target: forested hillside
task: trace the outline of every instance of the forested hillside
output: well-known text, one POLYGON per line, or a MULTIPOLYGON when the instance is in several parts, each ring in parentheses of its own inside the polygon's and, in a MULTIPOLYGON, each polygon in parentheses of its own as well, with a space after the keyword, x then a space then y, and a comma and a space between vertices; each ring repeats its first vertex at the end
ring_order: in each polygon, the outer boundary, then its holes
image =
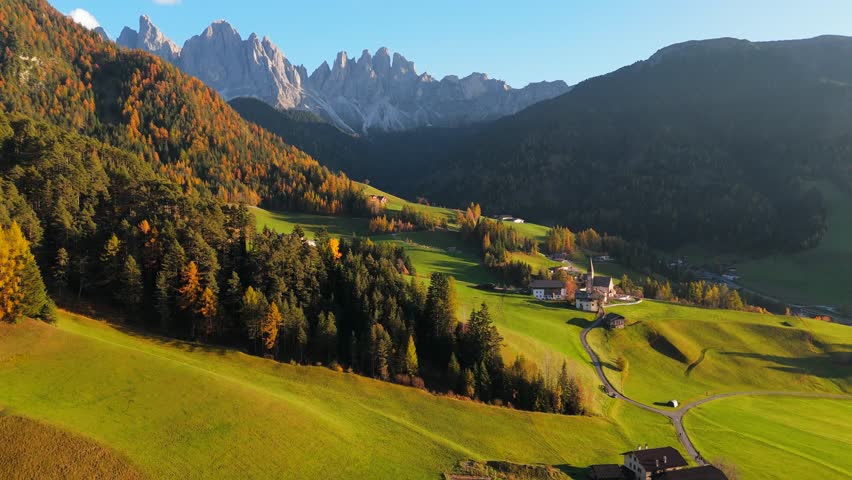
POLYGON ((210 187, 222 200, 335 213, 358 208, 361 200, 356 188, 344 176, 334 174, 297 149, 285 144, 277 137, 243 120, 211 89, 154 56, 136 51, 126 51, 77 25, 54 9, 45 0, 9 0, 0 5, 0 103, 6 111, 26 114, 71 131, 86 134, 140 156, 179 184, 190 190, 203 186, 210 187))
POLYGON ((496 209, 599 228, 668 248, 699 241, 733 249, 796 249, 815 245, 825 229, 822 197, 807 181, 827 177, 849 189, 852 111, 852 38, 821 37, 808 40, 759 43, 727 39, 683 43, 663 49, 649 59, 582 83, 567 94, 497 122, 447 156, 451 159, 433 172, 423 191, 436 198, 454 202, 477 200, 496 209))
POLYGON ((361 181, 367 180, 386 189, 416 196, 417 190, 413 187, 420 181, 438 159, 480 129, 483 125, 471 125, 452 128, 442 127, 426 127, 400 132, 373 132, 367 137, 349 135, 314 115, 307 112, 292 110, 280 111, 259 100, 248 98, 238 98, 228 102, 244 118, 283 138, 286 142, 308 153, 327 167, 346 172, 351 178, 361 181))
MULTIPOLYGON (((0 36, 4 48, 0 89, 0 254, 0 320, 14 322, 25 316, 53 321, 55 310, 44 285, 62 304, 102 311, 175 337, 242 346, 252 354, 298 363, 320 362, 386 380, 445 391, 525 409, 570 414, 585 412, 585 390, 564 365, 558 381, 549 382, 521 359, 510 366, 503 363, 500 338, 486 305, 472 312, 466 324, 458 321, 453 277, 434 275, 428 288, 414 277, 414 269, 402 247, 356 239, 347 242, 322 232, 310 243, 300 229, 284 235, 265 229, 258 233, 246 203, 330 213, 367 212, 374 207, 357 184, 320 166, 316 161, 264 130, 243 120, 211 90, 147 53, 120 51, 70 22, 45 3, 36 0, 5 3, 0 9, 0 36)), ((408 207, 392 225, 435 225, 435 218, 408 207)))

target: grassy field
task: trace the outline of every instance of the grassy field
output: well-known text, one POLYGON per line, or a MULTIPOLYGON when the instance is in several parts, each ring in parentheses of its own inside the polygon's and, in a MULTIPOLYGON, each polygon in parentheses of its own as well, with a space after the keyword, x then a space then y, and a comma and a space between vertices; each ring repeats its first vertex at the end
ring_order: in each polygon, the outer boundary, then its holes
MULTIPOLYGON (((455 276, 459 301, 459 318, 465 320, 472 310, 486 302, 504 340, 504 357, 507 362, 513 361, 516 355, 521 355, 537 363, 544 372, 554 375, 564 359, 571 369, 590 387, 599 384, 586 354, 579 340, 580 332, 593 321, 593 315, 570 308, 566 303, 539 301, 527 294, 510 293, 477 289, 476 285, 496 281, 496 277, 479 263, 479 254, 476 249, 463 243, 456 232, 438 231, 374 237, 375 241, 394 242, 406 248, 419 277, 426 279, 434 272, 447 273, 455 276)), ((598 390, 594 390, 592 407, 596 413, 604 413, 610 399, 598 390)))
POLYGON ((341 217, 293 212, 275 212, 258 208, 251 208, 250 211, 256 216, 258 230, 266 226, 280 233, 291 233, 296 225, 300 225, 308 237, 313 238, 322 228, 326 228, 331 235, 347 237, 354 236, 364 236, 368 234, 369 218, 341 217))
POLYGON ((3 440, 0 444, 0 478, 11 480, 16 479, 60 478, 70 480, 110 479, 121 480, 135 480, 145 478, 132 465, 109 449, 78 435, 73 435, 47 424, 18 416, 5 415, 0 407, 0 436, 3 440))
MULTIPOLYGON (((573 473, 591 463, 617 461, 618 452, 640 441, 658 444, 676 444, 673 431, 665 419, 622 404, 614 404, 606 417, 571 417, 524 412, 435 396, 425 392, 318 367, 303 367, 277 363, 230 350, 150 337, 63 312, 57 327, 31 321, 0 327, 0 402, 5 414, 34 419, 109 447, 151 478, 435 478, 462 458, 552 464, 573 473)), ((0 444, 0 451, 9 451, 5 441, 0 444)), ((41 449, 26 453, 40 457, 41 449)))
POLYGON ((829 208, 827 221, 828 229, 822 241, 816 248, 791 255, 777 255, 738 264, 737 268, 742 277, 740 281, 743 285, 769 295, 793 302, 827 305, 852 305, 852 284, 848 280, 848 268, 843 268, 852 264, 852 200, 852 196, 841 192, 833 187, 824 187, 823 192, 829 208))
POLYGON ((371 186, 362 184, 365 192, 369 195, 385 196, 389 202, 385 205, 385 209, 389 211, 400 211, 404 205, 408 205, 436 216, 446 218, 450 224, 454 224, 456 220, 457 210, 448 208, 423 205, 414 202, 410 202, 402 198, 389 194, 371 186))
POLYGON ((630 397, 648 404, 663 403, 673 398, 685 403, 705 395, 731 391, 764 390, 814 391, 836 393, 849 392, 852 385, 852 329, 842 325, 798 318, 699 308, 646 301, 639 305, 611 308, 627 318, 627 329, 611 331, 597 329, 589 334, 589 341, 604 362, 608 377, 630 397), (627 372, 618 372, 613 365, 621 354, 627 361, 627 372))
POLYGON ((689 412, 684 419, 686 427, 700 452, 709 460, 720 459, 735 464, 740 479, 767 480, 780 478, 823 479, 852 478, 852 458, 849 454, 852 437, 849 421, 852 416, 852 401, 785 397, 737 397, 710 402, 689 412))

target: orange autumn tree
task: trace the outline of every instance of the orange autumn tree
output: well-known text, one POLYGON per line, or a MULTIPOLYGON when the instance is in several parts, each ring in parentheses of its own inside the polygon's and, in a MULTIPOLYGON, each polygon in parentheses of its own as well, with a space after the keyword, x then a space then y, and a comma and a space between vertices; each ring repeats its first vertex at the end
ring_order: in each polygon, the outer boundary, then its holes
POLYGON ((210 287, 205 287, 202 293, 196 312, 199 316, 201 321, 201 333, 205 339, 214 333, 215 319, 218 311, 217 306, 217 299, 216 295, 210 287))
POLYGON ((182 273, 182 285, 178 290, 179 297, 178 304, 181 309, 189 311, 195 309, 202 292, 197 265, 194 261, 190 261, 182 273))
POLYGON ((21 282, 24 263, 23 258, 28 248, 19 227, 14 222, 11 228, 7 229, 0 228, 0 320, 11 322, 18 318, 22 302, 21 282))
POLYGON ((330 238, 329 241, 329 248, 332 254, 332 257, 336 260, 341 259, 342 255, 339 250, 340 242, 339 238, 330 238))
POLYGON ((11 226, 7 228, 0 227, 0 321, 14 322, 24 316, 33 317, 39 317, 49 321, 53 320, 54 307, 47 295, 43 281, 34 257, 31 253, 29 243, 24 236, 21 229, 16 222, 12 222, 11 226))
POLYGON ((271 351, 277 346, 278 340, 278 333, 281 327, 283 321, 283 317, 276 303, 275 302, 271 302, 262 323, 261 327, 265 349, 271 351))

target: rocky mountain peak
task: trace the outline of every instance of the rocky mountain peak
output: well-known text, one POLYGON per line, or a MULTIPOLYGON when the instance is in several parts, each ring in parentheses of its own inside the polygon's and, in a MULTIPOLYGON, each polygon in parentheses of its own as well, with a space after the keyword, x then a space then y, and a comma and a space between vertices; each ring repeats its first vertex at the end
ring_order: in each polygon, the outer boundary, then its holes
POLYGON ((390 72, 391 64, 391 59, 389 51, 386 47, 380 47, 372 59, 372 66, 378 78, 386 78, 390 72))
POLYGON ((104 28, 100 26, 98 26, 92 31, 98 34, 102 39, 109 41, 110 39, 109 35, 108 34, 104 28))
POLYGON ((231 41, 243 41, 238 31, 228 22, 224 20, 218 20, 211 23, 204 31, 204 36, 210 38, 222 38, 231 41))
POLYGON ((136 31, 126 26, 125 26, 120 33, 116 41, 117 44, 128 48, 136 48, 138 35, 136 31))
POLYGON ((197 77, 218 91, 227 99, 244 96, 258 98, 279 109, 300 109, 317 113, 346 132, 365 134, 373 129, 391 131, 434 125, 449 127, 490 120, 514 113, 534 103, 565 93, 569 88, 562 82, 545 82, 514 90, 503 81, 491 79, 483 73, 474 73, 463 78, 448 76, 438 82, 427 73, 418 74, 413 61, 385 47, 379 48, 373 56, 366 48, 356 60, 341 50, 330 64, 324 60, 309 76, 304 66, 294 66, 270 39, 253 33, 244 40, 233 26, 225 20, 214 21, 200 34, 188 39, 181 50, 159 30, 147 16, 142 16, 138 32, 125 27, 117 43, 132 48, 142 48, 163 57, 189 74, 197 77))
POLYGON ((340 51, 337 55, 333 64, 332 71, 339 70, 345 70, 348 66, 348 56, 346 51, 340 51))
POLYGON ((393 61, 391 69, 396 73, 404 75, 411 73, 416 75, 416 71, 414 62, 408 61, 404 56, 397 52, 393 53, 393 61))
POLYGON ((362 52, 361 56, 359 58, 356 63, 360 66, 364 65, 368 65, 372 68, 372 57, 370 53, 369 49, 364 49, 362 52))
POLYGON ((147 15, 142 15, 139 19, 139 27, 138 31, 125 27, 118 38, 117 43, 122 46, 133 49, 140 49, 148 51, 170 62, 174 62, 178 57, 180 53, 180 48, 171 40, 163 34, 147 15))

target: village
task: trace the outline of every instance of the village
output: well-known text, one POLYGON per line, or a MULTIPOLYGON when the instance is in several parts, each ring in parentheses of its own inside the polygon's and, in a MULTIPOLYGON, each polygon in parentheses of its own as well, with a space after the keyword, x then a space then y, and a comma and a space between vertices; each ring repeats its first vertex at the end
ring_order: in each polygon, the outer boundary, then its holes
MULTIPOLYGON (((678 450, 670 446, 654 448, 639 445, 634 449, 623 453, 623 464, 598 464, 589 466, 589 476, 594 480, 728 480, 726 474, 718 468, 705 462, 692 445, 679 423, 682 416, 652 408, 652 410, 668 417, 673 421, 685 448, 694 456, 698 466, 691 467, 678 450)), ((614 280, 609 276, 595 274, 593 257, 589 256, 588 273, 578 275, 574 281, 582 287, 573 294, 572 306, 579 311, 596 313, 595 321, 583 333, 582 342, 593 362, 604 389, 610 397, 630 400, 612 386, 604 373, 599 360, 585 339, 586 334, 593 328, 601 326, 609 330, 625 329, 627 319, 622 315, 605 311, 608 305, 631 305, 643 301, 616 291, 614 280)), ((570 300, 566 281, 555 279, 538 279, 530 282, 530 293, 536 299, 542 301, 563 301, 570 300)), ((681 405, 673 398, 664 405, 676 409, 681 405)), ((611 261, 607 255, 598 256, 599 261, 611 261)), ((575 267, 561 267, 571 273, 576 273, 575 267)))
MULTIPOLYGON (((637 300, 628 295, 619 295, 616 290, 614 281, 612 277, 595 274, 593 260, 590 256, 588 273, 580 275, 578 283, 584 286, 574 293, 573 305, 578 310, 588 312, 601 312, 606 305, 613 301, 628 303, 637 300)), ((569 293, 564 280, 552 279, 532 280, 530 287, 531 294, 538 300, 569 300, 569 293)), ((572 272, 571 267, 559 267, 555 270, 565 269, 570 276, 572 272)))

